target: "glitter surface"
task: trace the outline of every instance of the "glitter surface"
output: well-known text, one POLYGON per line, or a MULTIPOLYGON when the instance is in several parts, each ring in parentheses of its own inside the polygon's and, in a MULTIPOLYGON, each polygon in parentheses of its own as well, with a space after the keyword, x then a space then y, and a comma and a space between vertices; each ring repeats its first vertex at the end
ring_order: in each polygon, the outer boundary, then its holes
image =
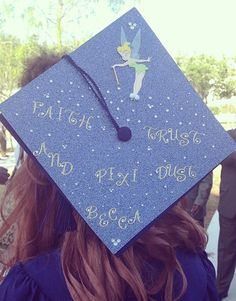
POLYGON ((115 129, 103 108, 81 75, 64 58, 1 105, 1 120, 23 146, 41 165, 87 223, 113 253, 120 252, 151 223, 216 166, 235 149, 235 144, 223 129, 193 89, 160 42, 136 9, 132 9, 101 32, 70 54, 74 61, 90 75, 106 98, 106 102, 112 115, 120 127, 129 127, 132 132, 132 138, 125 142, 119 140, 115 129), (112 69, 112 65, 125 63, 117 49, 121 43, 121 35, 122 29, 128 41, 132 42, 139 31, 141 35, 141 44, 133 62, 123 67, 115 67, 119 85, 112 69), (131 95, 134 91, 135 73, 142 78, 142 86, 136 98, 131 95))

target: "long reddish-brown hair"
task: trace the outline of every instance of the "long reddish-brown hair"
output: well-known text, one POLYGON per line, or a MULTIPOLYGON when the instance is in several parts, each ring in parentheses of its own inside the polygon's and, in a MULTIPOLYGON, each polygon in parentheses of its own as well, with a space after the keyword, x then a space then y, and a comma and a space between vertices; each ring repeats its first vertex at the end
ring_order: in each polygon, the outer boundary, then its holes
POLYGON ((127 294, 133 294, 138 301, 156 300, 153 296, 162 290, 166 301, 178 300, 178 296, 173 296, 174 276, 177 270, 182 278, 182 295, 186 288, 187 281, 176 255, 176 249, 181 248, 194 253, 202 252, 206 243, 206 236, 202 228, 179 206, 173 207, 138 239, 119 257, 112 254, 97 237, 78 214, 74 212, 77 229, 71 232, 66 232, 59 240, 55 238, 54 222, 55 222, 59 191, 49 180, 47 176, 36 164, 28 156, 7 186, 6 192, 1 202, 1 213, 4 220, 0 229, 0 239, 14 226, 14 238, 10 248, 10 254, 7 258, 4 253, 0 253, 0 259, 6 270, 19 261, 23 261, 56 248, 60 249, 62 267, 67 285, 73 300, 80 301, 116 301, 127 300, 127 294), (158 262, 161 268, 158 273, 154 273, 155 277, 147 281, 144 271, 147 265, 151 266, 154 261, 158 262), (14 209, 5 209, 10 202, 14 209))

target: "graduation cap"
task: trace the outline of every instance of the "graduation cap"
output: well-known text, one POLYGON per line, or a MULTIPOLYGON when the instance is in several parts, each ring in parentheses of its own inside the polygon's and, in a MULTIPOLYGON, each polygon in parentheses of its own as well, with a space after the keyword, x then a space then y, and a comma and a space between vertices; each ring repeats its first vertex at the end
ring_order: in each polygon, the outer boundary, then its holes
POLYGON ((135 8, 125 14, 72 53, 65 56, 56 64, 27 85, 1 105, 1 120, 30 155, 35 158, 85 221, 112 252, 117 253, 123 250, 185 193, 231 153, 235 150, 235 144, 214 117, 194 90, 156 36, 135 8))

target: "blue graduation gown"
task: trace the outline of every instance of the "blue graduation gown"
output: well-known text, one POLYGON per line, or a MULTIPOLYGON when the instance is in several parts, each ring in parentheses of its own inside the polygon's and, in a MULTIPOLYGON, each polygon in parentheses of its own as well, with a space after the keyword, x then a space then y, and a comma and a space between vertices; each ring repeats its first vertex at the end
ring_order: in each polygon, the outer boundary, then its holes
MULTIPOLYGON (((60 253, 58 249, 45 255, 38 256, 24 263, 19 263, 12 268, 0 287, 0 301, 73 301, 68 290, 63 274, 60 259, 60 253)), ((215 278, 215 271, 213 266, 207 258, 206 254, 199 255, 188 253, 181 250, 177 250, 177 256, 184 271, 188 282, 187 290, 180 300, 181 301, 218 301, 215 278)), ((174 295, 178 294, 181 288, 181 277, 177 272, 174 281, 174 295)), ((135 301, 136 299, 131 292, 124 301, 135 301)), ((164 301, 164 296, 162 291, 157 297, 159 301, 164 301)), ((157 271, 162 267, 156 261, 151 267, 155 266, 157 271)))

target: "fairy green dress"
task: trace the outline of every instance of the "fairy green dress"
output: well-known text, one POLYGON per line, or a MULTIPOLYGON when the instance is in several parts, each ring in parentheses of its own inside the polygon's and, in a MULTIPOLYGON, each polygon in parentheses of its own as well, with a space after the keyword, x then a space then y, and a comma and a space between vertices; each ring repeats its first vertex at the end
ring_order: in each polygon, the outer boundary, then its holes
POLYGON ((131 64, 130 62, 129 67, 134 68, 136 73, 144 73, 147 69, 148 71, 148 67, 144 64, 141 64, 134 62, 132 63, 131 64))

